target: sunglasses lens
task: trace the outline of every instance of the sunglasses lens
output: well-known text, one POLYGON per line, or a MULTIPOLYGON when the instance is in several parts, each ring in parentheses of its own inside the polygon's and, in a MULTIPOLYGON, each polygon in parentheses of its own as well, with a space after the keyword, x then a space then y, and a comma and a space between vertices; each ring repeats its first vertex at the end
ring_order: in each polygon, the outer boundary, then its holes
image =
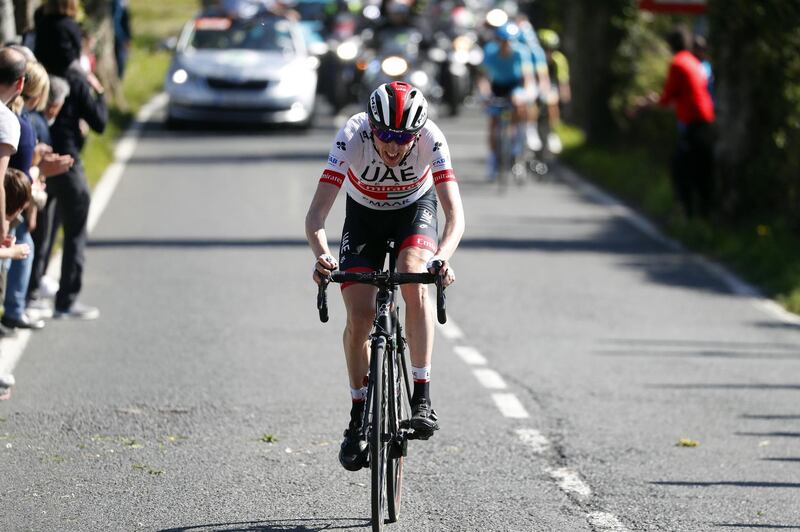
POLYGON ((374 134, 383 142, 387 143, 391 142, 395 142, 398 144, 407 144, 411 142, 414 138, 416 134, 410 133, 406 133, 387 131, 388 130, 373 129, 374 134))

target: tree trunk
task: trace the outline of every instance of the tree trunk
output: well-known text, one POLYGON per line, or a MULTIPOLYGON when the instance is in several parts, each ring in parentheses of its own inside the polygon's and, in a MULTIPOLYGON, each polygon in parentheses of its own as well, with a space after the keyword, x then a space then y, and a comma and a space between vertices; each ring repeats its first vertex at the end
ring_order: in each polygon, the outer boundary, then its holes
POLYGON ((29 31, 33 30, 33 14, 35 10, 41 4, 41 0, 14 0, 15 15, 16 23, 16 29, 18 34, 22 35, 29 31))
POLYGON ((626 34, 626 21, 635 5, 634 0, 578 0, 569 4, 569 8, 564 7, 565 12, 563 47, 570 62, 571 83, 573 92, 571 118, 586 132, 588 141, 592 143, 606 143, 614 137, 617 127, 610 106, 611 97, 619 84, 612 66, 618 47, 626 34))
POLYGON ((123 110, 127 109, 127 104, 124 98, 121 82, 118 75, 114 50, 114 30, 110 7, 110 3, 106 0, 86 0, 84 4, 88 21, 88 29, 96 39, 94 50, 97 62, 96 67, 96 75, 106 89, 109 102, 114 104, 119 108, 123 110))
POLYGON ((14 6, 12 0, 0 0, 0 40, 1 38, 0 45, 13 40, 17 36, 14 12, 14 6))
POLYGON ((719 133, 716 157, 717 171, 722 187, 725 213, 732 219, 781 217, 800 225, 800 160, 800 60, 797 55, 800 44, 800 2, 780 0, 764 0, 755 6, 748 0, 712 0, 709 4, 711 43, 717 90, 717 129, 719 133))

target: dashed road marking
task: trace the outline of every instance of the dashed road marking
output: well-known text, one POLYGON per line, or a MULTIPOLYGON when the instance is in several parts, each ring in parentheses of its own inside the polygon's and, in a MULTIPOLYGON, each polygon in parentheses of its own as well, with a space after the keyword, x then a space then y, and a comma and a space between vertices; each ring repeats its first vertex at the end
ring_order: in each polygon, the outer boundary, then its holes
POLYGON ((587 498, 591 496, 591 489, 580 477, 576 471, 568 468, 548 469, 550 475, 557 483, 562 490, 569 494, 574 494, 580 497, 587 498))
MULTIPOLYGON (((452 350, 466 364, 473 367, 472 372, 483 387, 492 390, 503 390, 509 388, 499 373, 487 367, 488 361, 476 348, 465 345, 455 345, 452 350)), ((545 468, 545 472, 557 483, 560 489, 568 495, 585 500, 592 496, 592 491, 588 484, 581 479, 577 471, 565 467, 561 468, 545 468)), ((492 398, 502 415, 508 418, 525 419, 530 417, 527 411, 514 393, 493 393, 492 398)), ((615 515, 598 511, 586 514, 587 521, 594 532, 630 532, 615 515)), ((536 455, 544 455, 552 446, 551 442, 540 431, 531 428, 519 428, 514 431, 522 442, 536 455)), ((464 333, 450 320, 446 325, 440 327, 443 336, 452 340, 464 339, 464 333)))
POLYGON ((516 419, 524 419, 529 417, 528 413, 517 397, 511 393, 497 393, 492 394, 492 398, 503 416, 516 419))
POLYGON ((475 348, 467 346, 454 346, 454 351, 467 365, 487 365, 487 359, 475 348))
POLYGON ((499 373, 491 369, 484 368, 473 369, 473 373, 483 387, 489 389, 502 390, 507 388, 507 385, 499 373))
POLYGON ((550 448, 550 442, 541 432, 535 429, 527 428, 516 429, 516 434, 520 437, 521 441, 531 449, 536 454, 542 454, 550 448))
POLYGON ((627 528, 621 523, 617 517, 609 513, 603 512, 593 512, 587 515, 587 520, 592 528, 597 532, 629 532, 627 528))
POLYGON ((453 340, 457 340, 463 338, 464 335, 462 331, 449 317, 447 323, 440 325, 440 329, 442 334, 448 339, 453 340))

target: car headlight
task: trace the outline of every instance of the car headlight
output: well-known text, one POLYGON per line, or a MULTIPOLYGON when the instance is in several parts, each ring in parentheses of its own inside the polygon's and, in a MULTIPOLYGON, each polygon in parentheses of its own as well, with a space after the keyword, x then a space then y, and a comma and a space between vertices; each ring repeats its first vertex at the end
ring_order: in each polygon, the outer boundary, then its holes
POLYGON ((345 41, 338 46, 336 51, 337 55, 341 60, 346 61, 350 61, 356 58, 358 54, 358 48, 357 44, 351 41, 345 41))
POLYGON ((190 77, 188 72, 184 69, 180 68, 173 72, 171 79, 172 79, 172 82, 178 85, 182 85, 188 81, 190 77))
POLYGON ((382 71, 387 75, 393 77, 402 76, 408 69, 408 64, 406 60, 397 56, 390 56, 382 61, 381 66, 382 71))
POLYGON ((409 76, 409 80, 411 84, 417 87, 423 87, 427 86, 429 80, 429 76, 423 71, 415 71, 409 76))

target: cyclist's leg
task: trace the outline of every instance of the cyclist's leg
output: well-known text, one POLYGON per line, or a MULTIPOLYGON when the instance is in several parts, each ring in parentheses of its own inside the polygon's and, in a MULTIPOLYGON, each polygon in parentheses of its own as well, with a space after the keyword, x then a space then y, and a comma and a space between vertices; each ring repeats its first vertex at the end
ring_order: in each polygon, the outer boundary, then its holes
POLYGON ((526 141, 527 119, 527 94, 524 86, 517 86, 512 93, 512 103, 513 107, 512 122, 514 125, 513 154, 518 157, 522 152, 525 146, 526 141))
MULTIPOLYGON (((401 285, 401 291, 406 307, 405 318, 407 342, 410 350, 414 383, 414 392, 411 399, 412 413, 411 425, 419 435, 428 438, 438 427, 436 415, 430 407, 429 386, 434 334, 434 312, 429 299, 428 285, 414 284, 401 285)), ((411 219, 406 219, 399 230, 398 237, 400 243, 397 267, 399 272, 420 273, 425 272, 427 263, 433 255, 437 246, 437 204, 435 192, 432 188, 428 193, 417 201, 411 214, 411 219)))
MULTIPOLYGON (((350 384, 352 389, 357 389, 363 387, 368 372, 369 360, 369 351, 368 340, 375 314, 375 298, 377 289, 369 285, 355 284, 342 289, 342 294, 346 310, 347 318, 343 338, 343 342, 350 384)), ((360 271, 354 268, 347 271, 360 271)), ((365 268, 361 271, 373 271, 365 268)))
MULTIPOLYGON (((340 463, 347 469, 353 471, 361 469, 366 463, 366 444, 362 424, 366 394, 366 381, 369 363, 368 340, 374 315, 374 302, 377 288, 367 285, 344 283, 341 288, 347 314, 347 320, 343 336, 343 340, 352 400, 349 425, 345 431, 339 454, 340 463)), ((374 225, 366 215, 370 214, 348 197, 346 219, 343 227, 339 261, 341 269, 345 271, 372 271, 379 265, 378 255, 383 256, 385 243, 380 247, 375 246, 375 237, 369 229, 374 225)))
POLYGON ((487 173, 490 180, 496 179, 496 177, 498 166, 498 142, 497 133, 499 117, 496 113, 489 112, 489 132, 488 136, 489 142, 489 153, 487 173))
MULTIPOLYGON (((342 294, 347 314, 347 318, 343 341, 351 388, 356 389, 361 388, 368 371, 368 340, 374 315, 374 302, 377 289, 373 286, 345 282, 342 286, 342 294)), ((342 232, 339 257, 340 268, 344 271, 367 272, 380 268, 385 250, 385 236, 376 233, 375 228, 382 227, 380 221, 374 218, 381 215, 358 204, 348 196, 346 207, 346 216, 342 232)))

